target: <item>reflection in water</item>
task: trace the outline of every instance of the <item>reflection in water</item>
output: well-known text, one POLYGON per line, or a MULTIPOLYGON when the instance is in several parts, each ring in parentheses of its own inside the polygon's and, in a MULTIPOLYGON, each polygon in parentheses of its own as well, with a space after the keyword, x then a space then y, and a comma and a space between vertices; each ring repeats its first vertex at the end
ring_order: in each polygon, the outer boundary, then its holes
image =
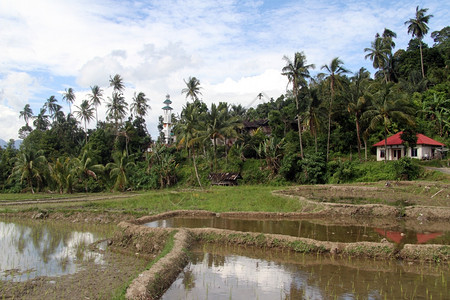
MULTIPOLYGON (((386 237, 386 230, 367 226, 333 225, 322 224, 318 220, 258 220, 212 217, 175 217, 163 220, 159 220, 144 224, 149 227, 177 228, 181 227, 192 228, 203 228, 207 227, 212 228, 226 229, 247 232, 257 232, 275 234, 280 234, 308 238, 324 241, 337 242, 358 242, 362 241, 379 242, 384 237, 386 237)), ((407 229, 396 229, 388 232, 396 232, 399 238, 393 235, 388 237, 389 241, 405 244, 427 243, 450 244, 450 232, 426 233, 421 233, 407 229)))
POLYGON ((87 261, 99 264, 103 263, 101 254, 87 250, 88 245, 103 237, 96 234, 83 231, 77 231, 67 226, 58 225, 47 222, 27 222, 26 224, 19 222, 0 222, 0 280, 24 281, 39 276, 57 276, 74 273, 80 268, 80 262, 87 261))
POLYGON ((431 273, 426 271, 426 267, 422 266, 412 269, 407 265, 394 261, 388 263, 363 260, 352 261, 286 253, 270 254, 257 251, 206 246, 207 250, 194 249, 192 254, 191 261, 161 299, 336 299, 414 299, 418 298, 439 299, 449 299, 450 293, 447 286, 450 275, 448 268, 434 269, 431 273))

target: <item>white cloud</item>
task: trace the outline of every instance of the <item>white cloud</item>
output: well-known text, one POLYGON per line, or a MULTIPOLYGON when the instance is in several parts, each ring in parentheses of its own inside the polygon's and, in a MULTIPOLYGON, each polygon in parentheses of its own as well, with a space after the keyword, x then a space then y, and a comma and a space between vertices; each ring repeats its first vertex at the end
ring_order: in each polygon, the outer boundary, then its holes
MULTIPOLYGON (((186 99, 180 93, 185 84, 182 80, 194 75, 202 81, 204 101, 227 101, 246 105, 261 91, 275 98, 285 91, 286 83, 279 73, 284 64, 283 55, 293 56, 296 51, 304 51, 308 62, 316 65, 316 72, 338 55, 354 73, 363 66, 371 70, 371 62, 364 59, 364 48, 369 46, 376 33, 387 27, 398 33, 397 48, 405 48, 409 40, 404 22, 414 14, 415 6, 406 0, 391 2, 305 0, 301 1, 248 1, 226 0, 222 1, 192 0, 141 1, 85 0, 71 1, 49 0, 32 1, 26 0, 0 0, 0 27, 9 29, 0 31, 0 65, 4 74, 0 87, 2 103, 17 111, 33 98, 45 99, 68 87, 61 78, 70 78, 79 94, 80 102, 89 91, 89 86, 99 85, 107 89, 109 76, 118 73, 123 77, 127 86, 127 101, 131 102, 134 91, 144 91, 151 100, 153 110, 148 114, 149 130, 154 137, 161 104, 168 92, 172 97, 175 112, 180 111, 186 99), (37 71, 40 75, 38 82, 31 73, 37 71)), ((435 17, 430 20, 430 31, 439 30, 448 23, 449 7, 439 0, 422 2, 435 17)), ((104 105, 98 112, 104 120, 104 105)))

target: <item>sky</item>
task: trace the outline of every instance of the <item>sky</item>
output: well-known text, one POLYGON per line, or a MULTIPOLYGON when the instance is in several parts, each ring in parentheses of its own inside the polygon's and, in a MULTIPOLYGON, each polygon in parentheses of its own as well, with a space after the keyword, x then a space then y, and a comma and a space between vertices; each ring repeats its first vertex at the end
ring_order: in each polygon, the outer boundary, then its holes
MULTIPOLYGON (((352 73, 363 67, 374 73, 371 61, 365 59, 364 48, 370 47, 376 33, 388 28, 397 33, 396 50, 406 48, 410 39, 404 22, 414 17, 416 6, 428 8, 428 13, 433 15, 429 23, 430 33, 449 25, 450 3, 442 0, 416 1, 290 0, 115 0, 0 0, 0 139, 18 138, 18 129, 25 124, 18 114, 29 103, 35 115, 50 96, 54 95, 65 112, 69 113, 69 105, 62 100, 62 93, 70 87, 76 91, 76 101, 71 108, 74 112, 90 91, 90 86, 99 85, 104 91, 104 100, 111 96, 112 90, 109 86, 109 77, 119 73, 124 80, 126 101, 131 104, 134 93, 145 92, 151 108, 146 117, 148 131, 155 140, 158 136, 157 124, 167 93, 171 97, 174 113, 179 114, 188 99, 181 92, 190 76, 198 78, 201 84, 201 99, 208 105, 222 101, 249 106, 260 92, 275 99, 287 91, 287 78, 280 74, 285 63, 283 56, 293 57, 295 53, 303 51, 309 64, 315 64, 316 68, 312 73, 317 74, 322 66, 338 56, 352 73)), ((105 103, 99 109, 99 120, 105 120, 106 107, 105 103)), ((429 35, 423 41, 431 46, 433 42, 429 35)), ((88 124, 92 129, 95 125, 95 120, 88 124)))

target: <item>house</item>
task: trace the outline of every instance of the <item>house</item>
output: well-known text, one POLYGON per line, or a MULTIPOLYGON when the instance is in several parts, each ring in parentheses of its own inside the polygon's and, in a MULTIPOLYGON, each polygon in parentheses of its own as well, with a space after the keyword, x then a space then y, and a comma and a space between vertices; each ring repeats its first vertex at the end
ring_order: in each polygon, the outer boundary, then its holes
POLYGON ((384 139, 377 143, 372 146, 377 147, 377 161, 385 160, 385 155, 387 155, 386 160, 397 160, 404 156, 420 159, 427 159, 440 158, 444 150, 445 145, 426 136, 422 134, 416 134, 417 138, 417 142, 415 147, 411 148, 410 147, 406 148, 400 136, 403 132, 401 131, 396 134, 391 136, 387 138, 387 148, 385 151, 385 141, 384 139))

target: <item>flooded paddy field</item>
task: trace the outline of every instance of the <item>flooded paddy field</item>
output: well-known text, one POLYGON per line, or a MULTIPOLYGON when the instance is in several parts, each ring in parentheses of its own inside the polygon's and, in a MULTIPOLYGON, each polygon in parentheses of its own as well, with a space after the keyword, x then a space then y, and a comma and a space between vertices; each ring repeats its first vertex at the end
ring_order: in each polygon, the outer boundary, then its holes
POLYGON ((212 228, 232 230, 246 232, 252 232, 287 235, 297 237, 309 238, 322 241, 351 243, 364 241, 369 242, 378 242, 384 238, 389 241, 398 244, 435 244, 450 245, 450 228, 447 226, 446 230, 431 231, 412 228, 404 224, 400 224, 396 226, 383 227, 379 227, 363 225, 331 225, 321 220, 285 220, 263 219, 248 219, 228 218, 213 216, 208 217, 192 216, 180 216, 167 218, 146 223, 145 226, 156 228, 212 228))
POLYGON ((115 289, 134 277, 144 268, 147 262, 134 256, 122 255, 106 251, 108 244, 103 239, 111 237, 116 225, 103 225, 79 224, 52 221, 3 218, 0 221, 0 298, 41 299, 82 299, 110 298, 115 289))
POLYGON ((191 248, 190 261, 161 299, 449 299, 450 295, 448 284, 450 277, 448 265, 440 266, 433 264, 411 264, 395 260, 384 262, 362 259, 338 259, 331 256, 322 256, 299 254, 288 252, 266 251, 257 248, 227 247, 204 244, 191 248))

